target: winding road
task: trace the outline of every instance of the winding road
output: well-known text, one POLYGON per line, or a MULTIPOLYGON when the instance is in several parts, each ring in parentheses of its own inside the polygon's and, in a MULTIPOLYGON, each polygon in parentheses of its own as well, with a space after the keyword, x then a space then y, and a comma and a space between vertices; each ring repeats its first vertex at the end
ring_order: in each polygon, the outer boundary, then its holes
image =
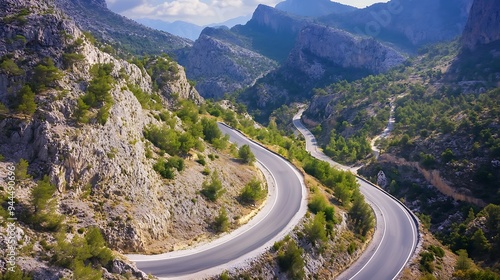
MULTIPOLYGON (((417 221, 411 212, 398 201, 379 188, 363 179, 358 177, 361 191, 375 212, 377 222, 375 232, 372 240, 366 251, 362 255, 352 266, 341 274, 337 279, 349 279, 364 280, 379 279, 384 280, 397 278, 409 260, 413 255, 417 247, 419 236, 417 221)), ((313 156, 321 160, 329 162, 332 166, 346 170, 357 172, 353 169, 342 165, 333 161, 319 150, 314 135, 302 124, 301 119, 303 109, 299 113, 294 116, 293 122, 295 126, 306 139, 306 149, 313 156)))
POLYGON ((255 155, 260 165, 268 171, 274 182, 275 187, 270 193, 266 205, 249 223, 211 243, 189 250, 179 251, 158 255, 128 255, 129 259, 136 262, 138 268, 147 273, 166 279, 199 279, 222 272, 229 267, 240 265, 246 261, 261 254, 291 231, 307 211, 307 204, 306 191, 302 175, 287 161, 248 139, 240 133, 222 124, 218 124, 222 132, 229 135, 231 141, 239 146, 246 144, 250 145, 252 151, 255 155))

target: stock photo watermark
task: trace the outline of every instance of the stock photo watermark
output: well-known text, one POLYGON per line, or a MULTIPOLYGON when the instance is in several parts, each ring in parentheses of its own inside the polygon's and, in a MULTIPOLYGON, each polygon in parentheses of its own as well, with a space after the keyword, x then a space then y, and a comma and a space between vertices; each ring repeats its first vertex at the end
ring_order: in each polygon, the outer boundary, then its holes
POLYGON ((17 186, 15 172, 15 165, 11 165, 7 167, 7 174, 6 181, 7 189, 6 187, 7 197, 7 219, 6 238, 7 248, 5 254, 6 262, 6 266, 7 271, 15 272, 16 265, 17 261, 17 233, 15 224, 17 220, 16 213, 15 214, 16 206, 16 188, 17 186))

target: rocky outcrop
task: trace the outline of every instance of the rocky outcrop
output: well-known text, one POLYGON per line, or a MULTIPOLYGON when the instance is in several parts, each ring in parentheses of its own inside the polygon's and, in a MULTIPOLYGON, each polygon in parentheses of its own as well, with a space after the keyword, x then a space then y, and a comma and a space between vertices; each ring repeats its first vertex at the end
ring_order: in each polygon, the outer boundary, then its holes
POLYGON ((188 56, 186 64, 188 77, 197 81, 196 89, 206 98, 220 98, 226 93, 230 93, 253 84, 255 80, 270 72, 277 65, 271 60, 259 54, 244 48, 202 34, 193 46, 188 56))
POLYGON ((336 29, 319 25, 311 25, 304 28, 299 35, 295 47, 291 53, 287 62, 288 67, 292 67, 304 73, 311 79, 319 79, 323 78, 328 67, 332 65, 336 65, 343 68, 350 68, 365 69, 375 73, 379 73, 384 72, 402 63, 406 59, 403 55, 391 48, 382 44, 374 39, 368 38, 356 37, 349 33, 336 29))
POLYGON ((94 36, 110 44, 121 52, 129 52, 136 55, 153 54, 160 54, 166 52, 172 55, 176 55, 180 50, 190 46, 192 43, 190 40, 175 36, 171 34, 146 27, 134 21, 114 13, 109 10, 104 0, 55 0, 56 6, 61 9, 74 20, 81 29, 92 32, 94 36))
POLYGON ((470 11, 469 19, 462 35, 462 42, 465 47, 472 50, 476 48, 476 46, 488 44, 500 40, 500 6, 497 0, 475 0, 470 11))
POLYGON ((277 4, 276 9, 284 11, 293 14, 303 16, 312 17, 316 17, 323 16, 331 14, 337 14, 350 12, 356 10, 357 8, 351 6, 345 5, 327 0, 310 0, 306 1, 302 0, 287 0, 277 4))
POLYGON ((247 25, 250 25, 264 27, 269 30, 275 33, 282 33, 297 34, 301 30, 303 26, 306 22, 306 20, 292 16, 287 13, 271 7, 261 4, 255 10, 252 18, 247 25))
MULTIPOLYGON (((69 216, 73 213, 82 213, 79 226, 98 225, 106 234, 107 241, 115 249, 126 251, 143 251, 151 240, 166 238, 173 223, 169 209, 175 202, 159 176, 152 168, 151 160, 146 158, 146 142, 142 140, 144 127, 150 124, 160 124, 148 110, 144 109, 127 85, 132 84, 139 88, 146 94, 154 94, 152 78, 139 67, 101 51, 88 40, 72 20, 47 1, 36 1, 2 0, 0 16, 3 20, 10 17, 17 17, 0 25, 0 57, 8 56, 20 69, 17 74, 1 71, 2 88, 7 90, 0 90, 0 102, 10 106, 21 86, 32 83, 33 68, 45 58, 51 58, 63 76, 53 86, 36 92, 35 101, 38 107, 33 117, 13 114, 4 115, 0 120, 0 154, 13 163, 24 157, 30 164, 30 172, 36 179, 47 174, 56 186, 61 197, 61 211, 69 216), (76 123, 74 115, 78 98, 84 95, 92 77, 90 69, 97 64, 112 64, 111 76, 114 82, 110 91, 113 102, 106 123, 101 125, 94 121, 86 125, 76 123), (70 50, 82 56, 81 60, 75 65, 63 68, 64 54, 70 50), (92 192, 92 200, 82 203, 78 196, 85 192, 92 192)), ((186 79, 182 67, 178 67, 178 75, 165 86, 164 95, 176 94, 182 98, 190 98, 199 103, 203 100, 186 79)))
POLYGON ((343 14, 326 16, 320 19, 321 22, 330 25, 346 30, 355 34, 367 36, 376 38, 380 40, 390 42, 402 49, 414 52, 421 46, 447 40, 451 40, 460 35, 467 21, 469 10, 473 0, 422 0, 418 1, 408 0, 393 0, 386 3, 375 4, 366 8, 343 14))

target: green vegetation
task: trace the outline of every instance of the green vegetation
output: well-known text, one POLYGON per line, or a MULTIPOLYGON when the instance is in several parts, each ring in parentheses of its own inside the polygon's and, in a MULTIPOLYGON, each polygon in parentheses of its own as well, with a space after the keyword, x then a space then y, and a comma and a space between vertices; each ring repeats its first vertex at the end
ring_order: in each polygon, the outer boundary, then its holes
POLYGON ((57 204, 57 200, 53 198, 56 188, 53 184, 50 183, 48 176, 44 176, 42 180, 38 182, 37 186, 32 189, 32 193, 31 202, 34 208, 34 212, 32 218, 31 216, 32 221, 35 226, 45 230, 54 231, 60 227, 64 217, 56 213, 57 204))
POLYGON ((216 201, 221 195, 225 193, 226 190, 223 188, 222 183, 217 172, 218 171, 214 171, 211 176, 210 181, 208 179, 204 182, 202 186, 202 190, 199 192, 211 201, 216 201))
POLYGON ((305 279, 304 265, 305 266, 303 257, 302 256, 304 250, 298 247, 294 240, 288 240, 286 248, 278 253, 278 263, 281 270, 287 272, 289 276, 289 279, 305 279))
POLYGON ((335 211, 334 207, 330 205, 330 204, 322 194, 318 193, 313 196, 311 200, 308 204, 308 207, 311 212, 315 214, 322 212, 325 216, 327 222, 335 224, 338 222, 335 216, 335 211))
POLYGON ((214 227, 217 233, 218 232, 219 233, 228 231, 229 225, 229 220, 227 214, 227 210, 226 212, 225 208, 221 208, 217 217, 215 218, 214 223, 214 227))
POLYGON ((64 53, 63 56, 63 64, 66 70, 72 67, 76 64, 82 62, 84 59, 84 55, 76 53, 64 53))
POLYGON ((256 160, 255 156, 252 152, 249 145, 244 145, 242 146, 241 146, 238 152, 238 156, 244 163, 249 164, 253 164, 256 160))
POLYGON ((365 201, 361 194, 357 193, 354 197, 353 204, 348 213, 352 224, 356 233, 361 235, 365 238, 369 231, 374 228, 375 220, 373 212, 369 205, 365 201))
POLYGON ((9 58, 5 58, 0 64, 0 68, 1 72, 11 76, 19 76, 24 74, 26 72, 17 66, 16 62, 9 58))
POLYGON ((321 244, 327 241, 326 222, 325 213, 323 212, 318 212, 314 217, 309 223, 305 225, 304 230, 306 237, 308 241, 314 244, 318 243, 317 242, 321 244))
POLYGON ((137 99, 141 105, 142 109, 156 110, 160 110, 163 108, 162 101, 161 97, 157 94, 150 94, 146 93, 138 86, 132 84, 128 84, 127 86, 128 88, 134 95, 137 99))
POLYGON ((76 120, 82 123, 88 123, 94 116, 99 124, 103 125, 106 123, 109 116, 109 111, 113 104, 113 99, 110 92, 115 81, 111 75, 114 66, 111 64, 100 64, 92 66, 91 72, 93 78, 86 90, 86 94, 78 99, 77 104, 77 108, 75 112, 76 120), (94 115, 89 109, 98 109, 94 115))
POLYGON ((175 169, 179 172, 183 171, 184 169, 184 159, 181 158, 177 156, 173 156, 166 161, 162 158, 161 157, 153 167, 155 171, 156 171, 164 178, 169 179, 173 179, 175 178, 175 174, 173 170, 174 169, 175 169))
POLYGON ((15 179, 17 180, 21 180, 30 179, 31 177, 28 173, 28 169, 29 165, 28 161, 24 159, 20 159, 20 160, 17 164, 15 170, 15 179))
POLYGON ((255 178, 245 185, 245 186, 242 190, 239 197, 241 202, 245 204, 254 204, 258 201, 262 199, 266 196, 266 191, 262 188, 261 183, 260 181, 255 178))
POLYGON ((335 195, 344 206, 348 206, 353 198, 355 193, 358 189, 359 186, 354 175, 352 173, 338 170, 330 166, 330 164, 326 162, 313 158, 309 156, 303 160, 303 167, 306 172, 311 175, 315 177, 326 186, 334 191, 335 195))
POLYGON ((39 64, 34 68, 34 74, 32 80, 32 87, 35 91, 39 92, 44 90, 48 88, 52 88, 55 87, 55 82, 60 80, 63 76, 63 74, 55 65, 52 59, 47 57, 39 64))
POLYGON ((70 242, 66 241, 66 237, 64 233, 59 233, 56 238, 57 242, 53 249, 53 255, 52 260, 54 263, 63 267, 72 269, 76 275, 85 277, 77 279, 101 279, 102 273, 99 268, 108 266, 113 258, 113 255, 110 249, 106 247, 105 242, 99 229, 95 227, 90 227, 82 238, 76 233, 70 242))
POLYGON ((33 115, 37 108, 37 104, 35 102, 35 95, 34 93, 28 85, 24 85, 19 92, 18 95, 19 102, 16 109, 19 113, 22 113, 28 115, 33 115))

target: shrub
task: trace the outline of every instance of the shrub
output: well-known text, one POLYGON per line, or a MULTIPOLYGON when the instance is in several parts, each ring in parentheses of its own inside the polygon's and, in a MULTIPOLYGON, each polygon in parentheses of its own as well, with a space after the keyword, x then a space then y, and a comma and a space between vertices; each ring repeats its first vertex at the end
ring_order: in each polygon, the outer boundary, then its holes
POLYGON ((305 225, 304 231, 308 240, 312 243, 314 244, 319 241, 321 243, 327 241, 327 236, 325 227, 326 223, 325 214, 322 212, 318 212, 315 216, 309 223, 305 225))
POLYGON ((202 120, 203 138, 208 142, 213 144, 214 140, 221 138, 222 134, 222 133, 218 127, 216 121, 212 119, 204 118, 202 120))
POLYGON ((79 98, 77 102, 77 107, 74 116, 79 122, 86 123, 91 119, 89 109, 93 108, 98 109, 96 116, 97 121, 102 125, 106 123, 109 116, 109 111, 113 104, 113 100, 110 91, 114 83, 114 80, 111 75, 113 68, 113 64, 95 64, 90 71, 93 76, 93 79, 87 88, 85 95, 79 98))
POLYGON ((168 161, 166 161, 162 158, 158 160, 156 164, 153 166, 154 170, 158 172, 161 176, 167 179, 173 179, 175 178, 175 174, 173 170, 174 169, 178 170, 180 172, 185 169, 184 168, 184 161, 181 157, 173 156, 175 157, 171 157, 168 161))
POLYGON ((53 231, 57 230, 60 226, 64 218, 60 215, 56 213, 56 200, 52 198, 56 190, 56 187, 50 183, 48 176, 44 176, 44 178, 40 181, 38 183, 36 187, 32 189, 32 193, 31 202, 34 208, 34 213, 32 218, 32 222, 36 225, 44 229, 53 231))
POLYGON ((61 79, 63 76, 62 72, 54 65, 54 61, 50 58, 45 58, 40 64, 36 66, 34 70, 33 83, 33 88, 37 91, 43 90, 48 87, 53 87, 55 82, 61 79))
POLYGON ((280 252, 278 255, 278 263, 282 271, 287 271, 291 279, 305 279, 304 264, 304 260, 302 257, 303 250, 297 246, 297 245, 292 239, 288 244, 284 252, 280 252))
POLYGON ((252 203, 252 204, 261 199, 265 197, 266 194, 264 189, 262 188, 261 183, 261 182, 254 178, 247 184, 245 186, 242 190, 240 196, 240 200, 244 203, 252 203))
POLYGON ((29 176, 28 173, 28 169, 29 165, 28 161, 24 159, 20 159, 20 160, 16 166, 15 171, 15 176, 16 180, 23 180, 31 178, 30 174, 29 176))
POLYGON ((229 221, 226 210, 223 208, 221 208, 218 215, 215 219, 214 224, 215 230, 219 233, 227 231, 229 227, 229 221))
POLYGON ((256 160, 255 156, 252 152, 249 145, 244 145, 239 149, 238 154, 238 156, 244 163, 251 164, 256 160))
POLYGON ((18 92, 19 103, 16 108, 18 112, 28 115, 32 115, 36 110, 37 106, 35 102, 35 95, 34 93, 28 85, 24 85, 21 89, 19 93, 18 92))
POLYGON ((75 64, 80 62, 84 60, 84 55, 75 53, 64 53, 63 56, 63 63, 65 68, 67 69, 73 67, 75 64))
POLYGON ((208 199, 212 201, 216 201, 224 192, 225 194, 225 189, 223 188, 222 183, 217 172, 215 170, 212 174, 210 181, 207 180, 203 183, 201 193, 203 195, 208 199))
POLYGON ((25 72, 20 68, 18 66, 12 59, 5 59, 0 65, 0 71, 8 75, 17 76, 23 75, 25 72))
POLYGON ((364 200, 362 196, 356 196, 352 206, 348 213, 354 228, 355 232, 362 236, 366 236, 369 231, 374 228, 375 222, 374 216, 372 210, 368 204, 364 200))

